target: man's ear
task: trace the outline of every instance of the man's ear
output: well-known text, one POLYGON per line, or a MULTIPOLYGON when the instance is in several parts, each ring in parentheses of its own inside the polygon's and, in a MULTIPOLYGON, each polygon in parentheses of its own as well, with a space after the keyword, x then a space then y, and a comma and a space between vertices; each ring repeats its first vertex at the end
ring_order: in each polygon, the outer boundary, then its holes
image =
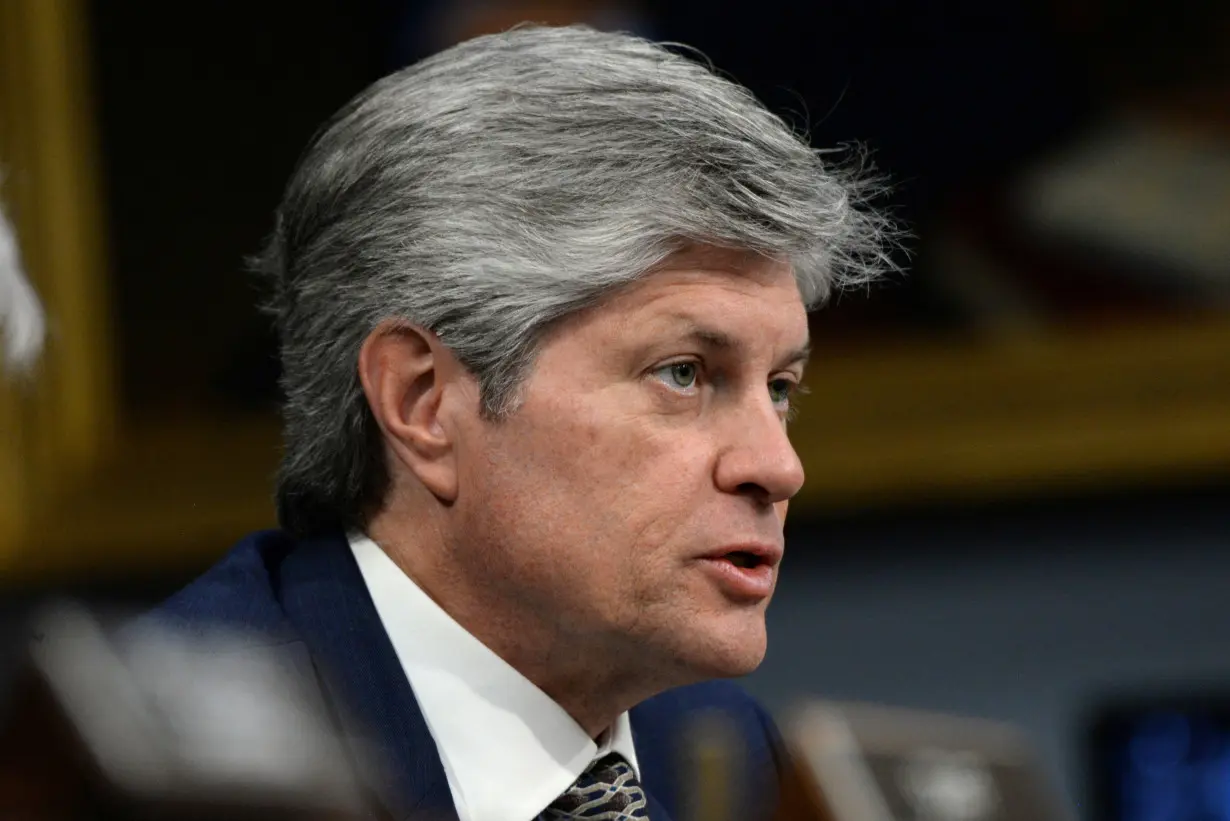
POLYGON ((464 368, 433 332, 410 324, 391 321, 381 324, 365 339, 359 354, 359 375, 366 398, 391 454, 435 496, 445 502, 455 501, 458 491, 458 469, 456 455, 456 432, 441 412, 446 392, 460 388, 458 380, 465 378, 464 368))

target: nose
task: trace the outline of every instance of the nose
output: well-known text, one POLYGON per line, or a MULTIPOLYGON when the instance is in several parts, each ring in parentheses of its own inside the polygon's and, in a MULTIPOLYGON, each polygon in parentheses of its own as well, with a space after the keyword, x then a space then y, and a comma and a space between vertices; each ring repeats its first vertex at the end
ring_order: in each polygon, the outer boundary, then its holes
POLYGON ((748 496, 765 505, 776 505, 792 498, 803 487, 804 469, 788 437, 785 424, 766 394, 761 401, 747 401, 737 414, 733 414, 723 431, 724 445, 720 450, 715 469, 715 484, 724 492, 748 496))

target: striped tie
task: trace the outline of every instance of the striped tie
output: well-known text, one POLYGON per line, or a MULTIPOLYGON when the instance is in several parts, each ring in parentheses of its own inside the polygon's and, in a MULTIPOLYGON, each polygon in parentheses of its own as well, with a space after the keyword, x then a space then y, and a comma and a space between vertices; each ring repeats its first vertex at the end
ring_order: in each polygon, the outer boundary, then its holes
POLYGON ((630 765, 618 754, 611 754, 592 764, 571 787, 546 809, 541 817, 542 821, 571 821, 578 818, 587 821, 627 821, 631 819, 647 819, 646 796, 630 765))

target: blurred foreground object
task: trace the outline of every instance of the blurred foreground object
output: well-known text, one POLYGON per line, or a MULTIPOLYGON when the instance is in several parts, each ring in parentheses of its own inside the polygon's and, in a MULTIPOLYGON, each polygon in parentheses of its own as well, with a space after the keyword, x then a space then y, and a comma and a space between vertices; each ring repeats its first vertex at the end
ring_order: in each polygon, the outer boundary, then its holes
POLYGON ((740 810, 751 797, 740 793, 737 787, 741 782, 740 776, 746 766, 746 755, 737 729, 725 713, 700 714, 692 719, 687 728, 680 748, 683 752, 682 766, 689 789, 681 796, 679 821, 742 821, 743 815, 740 810))
POLYGON ((41 352, 44 330, 44 316, 38 299, 24 274, 15 230, 6 215, 2 204, 0 204, 0 328, 3 332, 3 358, 7 369, 18 371, 30 368, 41 352))
POLYGON ((7 819, 190 819, 203 818, 324 819, 335 821, 360 817, 360 792, 342 740, 335 735, 324 706, 312 698, 313 688, 274 657, 231 634, 184 633, 148 624, 111 634, 84 608, 66 604, 48 609, 35 620, 33 639, 0 735, 0 817, 7 819))
MULTIPOLYGON (((1014 727, 988 721, 865 705, 812 702, 797 709, 782 723, 783 737, 823 814, 809 815, 796 809, 795 818, 830 818, 834 821, 1068 821, 1072 816, 1043 777, 1027 741, 1014 727)), ((806 809, 806 800, 794 805, 806 809)))

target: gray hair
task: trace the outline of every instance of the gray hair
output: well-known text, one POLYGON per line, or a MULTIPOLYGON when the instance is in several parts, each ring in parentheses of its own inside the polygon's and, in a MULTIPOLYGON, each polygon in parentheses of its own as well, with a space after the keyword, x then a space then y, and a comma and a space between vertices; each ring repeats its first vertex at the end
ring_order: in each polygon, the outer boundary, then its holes
POLYGON ((375 83, 333 117, 301 159, 279 209, 275 233, 258 265, 274 282, 273 310, 281 339, 285 450, 276 493, 282 527, 301 534, 336 526, 357 526, 382 501, 389 482, 382 441, 359 381, 356 358, 365 339, 383 320, 403 320, 436 333, 479 381, 483 415, 496 421, 517 410, 520 387, 544 332, 553 323, 648 273, 678 250, 699 244, 754 252, 791 262, 805 303, 814 307, 833 289, 870 282, 888 263, 883 240, 887 222, 861 204, 866 190, 855 174, 838 171, 742 88, 703 65, 642 38, 577 27, 523 27, 459 44, 375 83))

